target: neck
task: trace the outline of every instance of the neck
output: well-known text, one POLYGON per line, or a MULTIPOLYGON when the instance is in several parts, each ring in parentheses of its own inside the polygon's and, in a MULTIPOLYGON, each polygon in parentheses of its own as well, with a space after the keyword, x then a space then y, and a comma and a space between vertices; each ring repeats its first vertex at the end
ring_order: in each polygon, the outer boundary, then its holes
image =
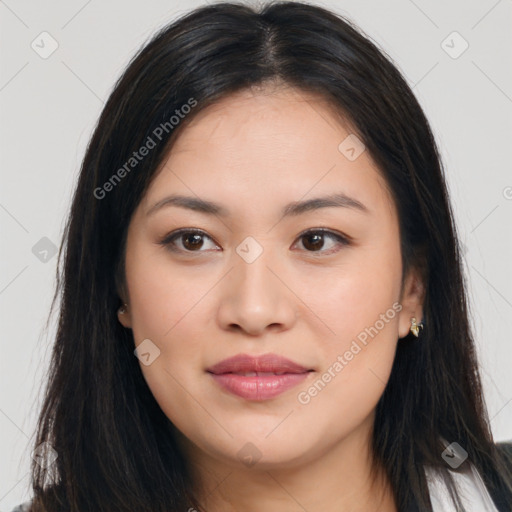
POLYGON ((185 442, 188 460, 194 461, 192 472, 194 481, 198 482, 196 495, 203 509, 209 512, 258 512, 262 510, 269 512, 295 512, 299 510, 330 512, 398 512, 390 483, 382 467, 372 469, 374 463, 370 453, 370 436, 373 416, 363 430, 359 429, 313 460, 301 459, 301 463, 276 465, 261 468, 258 464, 248 468, 228 461, 222 462, 207 455, 189 442, 185 442))

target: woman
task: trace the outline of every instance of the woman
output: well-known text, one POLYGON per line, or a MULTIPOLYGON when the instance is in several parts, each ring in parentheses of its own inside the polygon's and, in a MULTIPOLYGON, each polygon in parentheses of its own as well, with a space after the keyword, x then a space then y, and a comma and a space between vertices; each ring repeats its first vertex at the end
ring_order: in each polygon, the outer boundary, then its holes
POLYGON ((33 511, 182 511, 333 510, 371 511, 512 510, 512 458, 509 445, 495 446, 489 429, 467 310, 458 243, 437 148, 427 120, 407 84, 383 53, 344 19, 321 8, 290 2, 255 9, 228 3, 197 9, 161 31, 131 62, 110 96, 86 153, 67 226, 60 284, 60 319, 46 399, 40 417, 33 474, 33 511))

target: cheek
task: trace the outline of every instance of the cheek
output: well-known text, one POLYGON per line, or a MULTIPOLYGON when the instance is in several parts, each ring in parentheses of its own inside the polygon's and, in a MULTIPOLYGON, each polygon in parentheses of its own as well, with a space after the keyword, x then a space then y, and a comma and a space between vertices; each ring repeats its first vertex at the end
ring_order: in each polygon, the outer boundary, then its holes
POLYGON ((336 345, 338 349, 349 349, 347 342, 357 339, 364 344, 368 337, 381 339, 392 337, 395 341, 398 337, 398 315, 397 306, 399 295, 399 288, 389 274, 369 272, 358 275, 352 275, 333 289, 329 295, 329 320, 336 335, 331 337, 329 345, 336 345))
POLYGON ((187 318, 194 315, 196 309, 202 300, 215 283, 215 277, 210 273, 191 266, 184 269, 178 265, 171 263, 171 258, 167 256, 164 248, 157 248, 150 251, 141 244, 134 243, 132 251, 127 254, 126 265, 126 271, 130 300, 133 310, 137 312, 136 318, 132 318, 132 325, 135 341, 148 338, 160 341, 162 350, 167 350, 167 339, 174 337, 174 333, 185 325, 192 329, 189 338, 193 338, 193 330, 199 330, 199 326, 187 323, 187 318))
POLYGON ((309 385, 298 390, 297 399, 304 419, 322 418, 321 422, 316 420, 309 424, 318 436, 339 436, 347 435, 372 413, 384 391, 392 369, 397 344, 398 316, 401 306, 397 301, 393 302, 392 293, 388 291, 380 293, 368 283, 367 294, 359 294, 357 286, 352 289, 349 285, 339 292, 348 302, 337 307, 330 320, 332 328, 337 333, 322 343, 323 364, 309 385))
POLYGON ((319 315, 331 331, 320 343, 323 354, 323 365, 313 387, 301 389, 304 393, 302 402, 311 413, 322 414, 334 403, 338 404, 332 415, 332 421, 350 418, 357 419, 365 416, 373 409, 384 390, 392 368, 398 339, 398 318, 402 307, 399 302, 401 282, 401 257, 397 238, 396 243, 355 253, 353 259, 347 257, 344 266, 324 278, 317 277, 317 284, 309 283, 310 289, 321 289, 323 293, 310 292, 308 306, 319 315))
POLYGON ((197 387, 201 370, 201 339, 204 344, 204 333, 210 328, 203 322, 200 326, 199 319, 205 320, 211 318, 203 310, 205 303, 204 298, 207 291, 213 284, 205 280, 185 279, 183 273, 170 273, 170 269, 163 266, 148 263, 138 268, 134 266, 130 290, 130 299, 137 314, 133 321, 132 327, 135 344, 138 345, 142 340, 149 339, 158 347, 159 355, 150 365, 140 364, 143 375, 155 399, 165 414, 178 429, 190 429, 190 418, 204 421, 201 410, 196 408, 196 404, 192 397, 201 396, 197 387))
POLYGON ((393 304, 399 301, 401 286, 401 259, 398 239, 395 244, 371 247, 363 249, 356 248, 344 258, 341 264, 322 272, 314 271, 303 276, 303 291, 306 305, 319 316, 329 331, 324 342, 329 352, 336 349, 342 350, 349 347, 351 341, 359 336, 364 341, 365 333, 370 328, 375 335, 373 328, 376 324, 377 331, 382 331, 382 337, 398 338, 398 316, 397 305, 393 309, 393 304))
POLYGON ((187 405, 182 385, 186 384, 188 390, 201 368, 201 339, 204 343, 204 333, 212 328, 207 324, 213 322, 213 317, 204 311, 207 293, 215 285, 215 278, 204 273, 196 279, 190 269, 186 272, 170 264, 164 255, 141 250, 135 244, 126 259, 126 272, 131 308, 137 313, 132 318, 132 329, 135 345, 139 345, 144 340, 149 339, 157 348, 158 357, 148 365, 140 364, 145 379, 157 401, 170 418, 187 405))

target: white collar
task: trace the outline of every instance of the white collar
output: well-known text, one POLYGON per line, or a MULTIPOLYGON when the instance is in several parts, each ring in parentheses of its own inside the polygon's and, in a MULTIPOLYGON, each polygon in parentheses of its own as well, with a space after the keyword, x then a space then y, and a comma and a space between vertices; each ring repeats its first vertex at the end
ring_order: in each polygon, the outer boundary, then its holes
MULTIPOLYGON (((466 512, 499 512, 493 502, 478 471, 470 463, 469 470, 464 473, 451 472, 455 482, 461 500, 465 508, 466 512)), ((431 467, 425 467, 425 471, 432 505, 434 512, 456 512, 456 509, 450 497, 448 488, 444 482, 439 471, 431 467)))

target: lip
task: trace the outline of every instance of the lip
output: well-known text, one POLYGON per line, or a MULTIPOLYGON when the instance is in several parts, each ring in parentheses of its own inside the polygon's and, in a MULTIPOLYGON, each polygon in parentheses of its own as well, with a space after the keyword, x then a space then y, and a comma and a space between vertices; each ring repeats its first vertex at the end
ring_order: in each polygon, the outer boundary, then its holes
POLYGON ((239 354, 233 357, 224 360, 207 369, 216 383, 225 390, 246 400, 261 401, 270 399, 297 385, 308 377, 309 373, 313 371, 279 355, 273 354, 265 354, 257 357, 244 354, 239 354))

